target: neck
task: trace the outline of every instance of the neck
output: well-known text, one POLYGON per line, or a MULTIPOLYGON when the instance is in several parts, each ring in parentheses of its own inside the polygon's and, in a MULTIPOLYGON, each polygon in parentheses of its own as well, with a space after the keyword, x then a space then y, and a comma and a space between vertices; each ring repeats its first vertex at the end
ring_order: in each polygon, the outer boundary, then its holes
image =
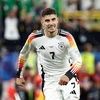
POLYGON ((53 32, 49 32, 45 30, 44 31, 45 35, 50 38, 51 38, 55 37, 58 33, 58 28, 57 30, 53 32))

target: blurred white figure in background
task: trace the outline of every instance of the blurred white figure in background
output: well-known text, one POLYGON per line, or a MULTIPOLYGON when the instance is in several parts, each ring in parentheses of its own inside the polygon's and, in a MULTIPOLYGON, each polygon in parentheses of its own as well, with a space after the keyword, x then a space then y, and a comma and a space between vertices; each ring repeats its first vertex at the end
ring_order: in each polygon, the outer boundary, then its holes
POLYGON ((92 0, 95 2, 93 3, 94 5, 95 10, 100 10, 100 0, 92 0))
POLYGON ((5 25, 4 36, 5 42, 5 46, 14 46, 19 45, 20 35, 18 29, 18 20, 16 16, 16 13, 17 9, 13 8, 9 11, 7 18, 6 16, 5 21, 5 25))
POLYGON ((81 10, 88 10, 89 7, 93 5, 93 4, 92 0, 81 0, 81 10))

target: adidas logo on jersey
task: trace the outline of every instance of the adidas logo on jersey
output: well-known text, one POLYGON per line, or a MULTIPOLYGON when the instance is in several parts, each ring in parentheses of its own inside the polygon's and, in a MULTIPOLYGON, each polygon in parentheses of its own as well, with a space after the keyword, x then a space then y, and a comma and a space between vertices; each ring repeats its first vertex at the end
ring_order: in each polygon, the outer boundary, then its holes
POLYGON ((69 93, 71 94, 76 94, 75 90, 74 90, 69 93))
POLYGON ((44 46, 43 45, 38 49, 45 50, 44 46))

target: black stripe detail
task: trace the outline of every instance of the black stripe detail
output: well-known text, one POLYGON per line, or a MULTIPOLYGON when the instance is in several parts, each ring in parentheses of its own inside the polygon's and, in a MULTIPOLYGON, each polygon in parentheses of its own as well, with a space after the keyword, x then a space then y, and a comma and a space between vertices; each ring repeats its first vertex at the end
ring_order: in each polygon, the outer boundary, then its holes
POLYGON ((44 35, 42 34, 39 34, 35 35, 35 37, 40 37, 44 35))
POLYGON ((64 36, 64 37, 68 35, 69 34, 71 34, 67 31, 65 31, 61 29, 58 30, 60 30, 59 33, 60 36, 64 36))
POLYGON ((65 36, 67 35, 63 34, 59 33, 61 34, 58 35, 66 37, 65 36))
POLYGON ((43 69, 43 65, 41 65, 42 70, 41 68, 42 74, 41 73, 42 81, 42 92, 43 90, 45 81, 44 80, 44 76, 45 74, 43 69))
POLYGON ((65 74, 69 79, 70 80, 74 77, 76 77, 76 75, 71 72, 71 70, 67 71, 65 74))
POLYGON ((20 78, 21 70, 20 68, 18 71, 17 69, 16 78, 20 78))

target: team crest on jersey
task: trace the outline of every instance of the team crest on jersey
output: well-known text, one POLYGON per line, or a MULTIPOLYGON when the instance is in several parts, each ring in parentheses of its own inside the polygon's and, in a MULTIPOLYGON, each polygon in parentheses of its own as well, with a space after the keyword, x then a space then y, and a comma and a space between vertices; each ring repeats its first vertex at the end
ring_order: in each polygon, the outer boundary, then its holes
POLYGON ((62 50, 63 50, 65 46, 64 43, 65 42, 59 42, 58 44, 58 48, 62 50))

